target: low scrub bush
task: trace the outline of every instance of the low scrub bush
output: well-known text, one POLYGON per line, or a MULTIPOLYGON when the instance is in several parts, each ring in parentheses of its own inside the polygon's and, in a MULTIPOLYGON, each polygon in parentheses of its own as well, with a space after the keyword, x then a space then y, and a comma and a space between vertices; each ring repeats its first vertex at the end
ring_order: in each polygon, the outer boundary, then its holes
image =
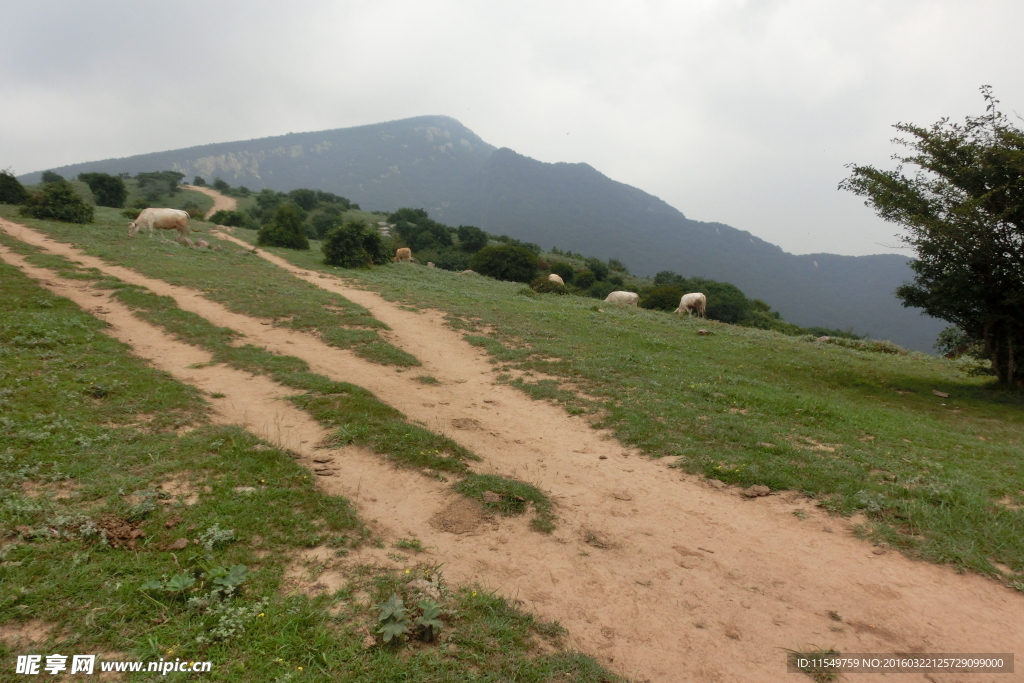
POLYGON ((417 259, 422 263, 433 262, 436 267, 446 270, 460 272, 469 268, 472 259, 472 255, 453 247, 448 248, 435 249, 417 252, 417 259))
POLYGON ((470 263, 470 268, 478 273, 501 280, 527 283, 533 280, 537 273, 538 267, 538 257, 531 251, 523 247, 507 245, 485 247, 475 254, 470 263))
POLYGON ((575 270, 571 265, 565 262, 559 261, 550 263, 550 272, 558 274, 563 280, 567 284, 571 282, 575 274, 575 270))
POLYGON ((259 231, 256 243, 261 246, 272 246, 306 250, 310 248, 309 242, 302 229, 302 219, 297 208, 290 204, 283 204, 277 207, 272 220, 259 231))
POLYGON ((360 221, 348 221, 344 225, 336 227, 327 233, 321 248, 324 255, 326 264, 348 268, 362 268, 385 263, 390 259, 379 231, 360 221))
POLYGON ((479 228, 472 226, 459 226, 457 233, 461 249, 466 252, 474 253, 487 246, 488 242, 488 237, 486 233, 479 228))
POLYGON ((70 183, 63 181, 46 184, 41 192, 30 194, 19 211, 24 215, 42 219, 46 219, 72 223, 87 223, 92 222, 95 209, 75 193, 70 183))
POLYGON ((591 270, 583 270, 573 275, 572 283, 581 290, 585 290, 591 287, 597 280, 596 276, 591 270))
POLYGON ((567 288, 562 284, 550 280, 546 277, 542 276, 533 280, 530 284, 530 288, 535 292, 542 293, 569 294, 567 288))

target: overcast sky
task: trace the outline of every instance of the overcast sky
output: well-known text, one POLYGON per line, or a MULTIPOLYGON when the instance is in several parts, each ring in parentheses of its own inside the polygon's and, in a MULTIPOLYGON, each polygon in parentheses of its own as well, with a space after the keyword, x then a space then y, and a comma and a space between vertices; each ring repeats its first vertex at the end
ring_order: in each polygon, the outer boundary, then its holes
POLYGON ((0 166, 24 173, 66 164, 220 142, 359 125, 429 114, 454 116, 488 142, 546 162, 586 162, 610 177, 659 196, 694 219, 725 222, 797 253, 828 252, 854 255, 892 251, 897 227, 881 222, 856 197, 836 190, 849 162, 889 165, 896 121, 930 124, 947 115, 955 120, 984 111, 978 87, 991 83, 1006 113, 1024 112, 1024 3, 1017 0, 780 0, 568 1, 516 2, 291 0, 287 2, 3 1, 0 28, 0 166))

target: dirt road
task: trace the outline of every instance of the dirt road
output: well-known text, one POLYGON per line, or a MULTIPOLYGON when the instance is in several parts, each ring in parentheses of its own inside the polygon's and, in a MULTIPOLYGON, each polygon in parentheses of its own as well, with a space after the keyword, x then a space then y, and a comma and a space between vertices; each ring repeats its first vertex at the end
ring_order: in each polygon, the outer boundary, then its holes
MULTIPOLYGON (((786 672, 784 648, 833 647, 845 652, 1014 652, 1024 643, 1024 597, 991 581, 878 550, 850 535, 848 522, 826 516, 799 496, 783 494, 748 501, 634 453, 583 420, 496 382, 487 356, 444 325, 440 312, 413 313, 329 276, 298 269, 260 250, 259 254, 305 279, 360 303, 392 328, 388 341, 419 357, 424 367, 405 372, 375 365, 308 335, 233 313, 192 290, 171 285, 104 262, 19 225, 0 220, 6 233, 177 300, 179 306, 246 335, 246 342, 308 360, 314 372, 362 386, 409 417, 451 437, 484 458, 475 470, 515 476, 545 489, 557 503, 558 529, 550 537, 530 531, 525 520, 491 519, 452 496, 442 484, 411 470, 394 470, 377 457, 355 448, 331 452, 333 472, 317 480, 327 492, 349 496, 386 538, 418 537, 451 583, 477 582, 519 601, 545 619, 558 619, 570 632, 570 646, 593 655, 614 670, 642 681, 750 681, 801 680, 786 672), (424 385, 414 379, 419 373, 437 377, 440 385, 424 385)), ((234 377, 230 368, 191 369, 194 356, 172 350, 183 345, 154 328, 142 335, 142 320, 118 312, 114 331, 140 354, 184 381, 227 396, 211 400, 223 421, 244 424, 260 435, 285 444, 310 462, 323 430, 307 416, 275 399, 291 390, 234 377)), ((50 272, 31 268, 10 251, 0 249, 0 257, 99 316, 114 315, 116 302, 74 294, 81 282, 63 283, 50 272)), ((957 675, 859 674, 857 681, 955 681, 957 675)), ((366 549, 343 560, 395 564, 382 550, 366 549)), ((341 581, 341 565, 319 577, 320 582, 341 581)), ((977 673, 961 680, 984 681, 977 673)))
POLYGON ((208 187, 189 185, 185 189, 196 191, 211 197, 214 201, 213 207, 207 212, 204 218, 208 219, 217 212, 221 210, 225 210, 232 211, 237 210, 237 199, 226 196, 208 187))

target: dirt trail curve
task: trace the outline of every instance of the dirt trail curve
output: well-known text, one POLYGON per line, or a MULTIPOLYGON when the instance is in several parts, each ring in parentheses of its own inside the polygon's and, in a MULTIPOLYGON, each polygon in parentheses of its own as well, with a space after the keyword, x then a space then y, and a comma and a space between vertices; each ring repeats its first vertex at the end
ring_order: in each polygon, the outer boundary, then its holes
POLYGON ((185 188, 191 190, 199 192, 213 198, 214 202, 213 207, 205 214, 204 218, 208 219, 218 211, 223 210, 233 211, 237 210, 237 199, 226 196, 210 188, 201 186, 191 185, 186 185, 185 188))
MULTIPOLYGON (((388 537, 417 536, 430 551, 424 559, 443 562, 446 577, 453 583, 476 581, 522 602, 540 617, 559 620, 570 631, 570 644, 628 676, 651 681, 741 681, 796 680, 785 672, 784 648, 833 647, 845 652, 1014 652, 1024 645, 1024 597, 984 578, 910 560, 896 553, 875 555, 871 546, 850 536, 846 521, 827 517, 798 498, 785 495, 746 501, 633 453, 582 420, 495 382, 487 357, 444 326, 441 313, 404 311, 374 294, 352 289, 337 279, 277 262, 300 276, 361 303, 392 328, 390 341, 421 358, 423 369, 401 372, 368 363, 307 335, 230 312, 192 290, 174 286, 98 260, 16 224, 0 220, 0 227, 13 236, 175 299, 181 307, 247 335, 247 342, 306 359, 315 372, 363 386, 409 416, 471 448, 485 460, 475 469, 517 476, 547 490, 558 503, 559 527, 550 537, 526 530, 526 520, 475 520, 451 533, 434 516, 458 502, 438 482, 411 471, 395 471, 376 458, 353 448, 331 454, 333 474, 317 479, 327 491, 353 497, 362 513, 388 537), (433 374, 442 384, 422 385, 414 375, 433 374), (808 513, 804 520, 790 513, 799 506, 808 513)), ((248 415, 259 415, 269 401, 278 412, 274 437, 310 461, 323 430, 306 416, 269 397, 288 393, 287 388, 263 388, 264 378, 232 379, 219 385, 226 398, 212 400, 216 408, 259 429, 248 415)), ((193 370, 183 361, 162 360, 162 349, 135 350, 184 381, 201 384, 215 368, 193 370)), ((1007 676, 890 674, 884 681, 1008 680, 1007 676)), ((383 550, 369 549, 345 560, 390 562, 383 550)), ((113 303, 90 295, 79 303, 114 311, 113 303)), ((116 324, 134 341, 134 329, 124 319, 116 324)), ((882 675, 860 674, 858 681, 883 681, 882 675)), ((55 283, 55 276, 36 273, 34 277, 55 283)))

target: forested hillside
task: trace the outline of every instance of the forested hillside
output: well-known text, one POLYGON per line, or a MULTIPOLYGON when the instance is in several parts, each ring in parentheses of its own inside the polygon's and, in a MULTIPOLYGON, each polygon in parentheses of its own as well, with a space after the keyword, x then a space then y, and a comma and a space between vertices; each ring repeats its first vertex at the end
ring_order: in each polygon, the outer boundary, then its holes
MULTIPOLYGON (((800 325, 846 328, 928 352, 944 323, 903 308, 893 295, 895 288, 912 277, 907 258, 892 254, 855 257, 824 254, 795 256, 746 232, 723 224, 694 221, 656 197, 610 179, 586 164, 547 164, 488 144, 451 117, 428 116, 372 125, 219 144, 74 165, 53 170, 71 178, 81 172, 135 173, 175 169, 187 177, 221 178, 233 185, 286 191, 307 186, 346 196, 366 210, 392 211, 400 207, 423 207, 436 219, 450 225, 469 224, 547 247, 558 246, 602 258, 618 258, 637 274, 648 275, 664 270, 733 283, 749 295, 767 301, 788 320, 800 325)), ((39 173, 22 176, 23 182, 37 182, 39 173)))

